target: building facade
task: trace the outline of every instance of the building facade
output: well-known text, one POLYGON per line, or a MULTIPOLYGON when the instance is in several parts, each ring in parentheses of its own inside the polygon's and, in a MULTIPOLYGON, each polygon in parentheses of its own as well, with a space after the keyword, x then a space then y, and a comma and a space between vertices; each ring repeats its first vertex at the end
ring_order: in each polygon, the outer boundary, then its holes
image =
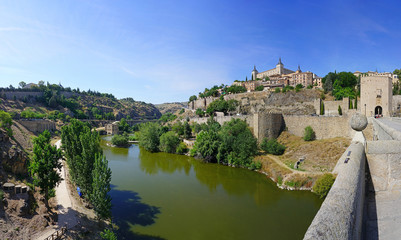
POLYGON ((390 72, 382 72, 380 73, 376 70, 375 72, 371 71, 365 72, 363 73, 359 71, 354 72, 354 75, 358 77, 361 76, 361 77, 366 76, 379 76, 390 77, 392 80, 393 85, 397 83, 399 80, 399 79, 398 75, 394 74, 390 72))
POLYGON ((110 124, 107 124, 105 128, 107 133, 107 135, 114 135, 119 133, 119 122, 117 121, 110 124))
POLYGON ((380 115, 387 117, 392 116, 392 99, 393 101, 392 92, 392 78, 387 76, 361 76, 361 93, 360 102, 361 104, 360 109, 361 113, 367 116, 371 116, 380 115))

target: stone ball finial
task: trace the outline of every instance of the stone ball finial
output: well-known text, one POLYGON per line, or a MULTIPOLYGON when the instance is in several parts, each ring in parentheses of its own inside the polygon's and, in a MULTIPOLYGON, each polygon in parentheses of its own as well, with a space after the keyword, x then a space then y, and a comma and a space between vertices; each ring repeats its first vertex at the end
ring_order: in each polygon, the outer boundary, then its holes
POLYGON ((350 120, 350 122, 351 128, 355 130, 356 131, 361 131, 365 129, 367 127, 368 123, 366 116, 359 113, 354 113, 356 114, 353 114, 350 120))

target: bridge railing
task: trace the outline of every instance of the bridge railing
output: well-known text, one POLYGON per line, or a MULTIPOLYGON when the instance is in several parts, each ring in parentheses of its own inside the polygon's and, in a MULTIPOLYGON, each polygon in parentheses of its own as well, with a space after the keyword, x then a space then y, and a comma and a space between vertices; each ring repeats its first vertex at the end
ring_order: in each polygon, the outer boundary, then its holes
POLYGON ((361 239, 362 234, 363 212, 365 188, 365 167, 366 163, 365 146, 366 141, 362 133, 358 131, 353 139, 351 144, 340 158, 333 172, 333 173, 338 174, 332 187, 321 207, 305 234, 304 239, 361 239))
POLYGON ((48 237, 43 240, 52 240, 61 239, 62 236, 66 233, 67 229, 66 227, 62 227, 62 228, 58 230, 52 234, 48 237))

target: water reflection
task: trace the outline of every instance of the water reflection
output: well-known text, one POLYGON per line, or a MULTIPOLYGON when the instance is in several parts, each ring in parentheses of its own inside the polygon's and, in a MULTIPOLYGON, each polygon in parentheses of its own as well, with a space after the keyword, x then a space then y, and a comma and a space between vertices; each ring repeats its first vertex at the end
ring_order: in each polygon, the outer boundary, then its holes
POLYGON ((147 236, 142 234, 138 234, 130 230, 131 228, 135 228, 135 225, 146 226, 154 224, 158 214, 160 213, 160 207, 152 206, 142 202, 137 192, 122 190, 117 190, 115 185, 111 185, 111 189, 110 194, 113 200, 113 205, 112 212, 114 216, 119 216, 115 219, 115 223, 119 226, 119 230, 117 232, 119 239, 161 239, 163 238, 152 236, 147 236))

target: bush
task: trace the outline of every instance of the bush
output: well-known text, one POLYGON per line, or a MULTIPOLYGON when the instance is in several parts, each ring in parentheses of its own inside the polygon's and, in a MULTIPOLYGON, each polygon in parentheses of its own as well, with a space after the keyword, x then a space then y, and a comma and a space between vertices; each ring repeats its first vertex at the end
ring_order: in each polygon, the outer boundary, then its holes
POLYGON ((338 112, 341 117, 342 114, 342 109, 340 105, 338 107, 338 112))
POLYGON ((179 138, 174 134, 176 133, 169 131, 171 132, 167 132, 161 135, 160 140, 160 145, 159 147, 161 151, 169 153, 175 153, 178 146, 179 146, 180 142, 179 138))
POLYGON ((126 135, 115 135, 113 136, 111 141, 113 145, 118 146, 127 146, 128 144, 128 136, 126 135))
POLYGON ((316 136, 314 131, 311 126, 307 126, 304 131, 304 135, 303 139, 306 141, 312 141, 316 139, 316 136))
POLYGON ((257 170, 261 169, 262 165, 262 163, 258 161, 255 162, 254 160, 249 166, 248 169, 253 170, 257 170))
POLYGON ((263 91, 264 90, 264 86, 262 85, 261 85, 257 87, 256 86, 255 91, 263 91))
POLYGON ((179 142, 181 143, 177 146, 176 151, 177 154, 184 154, 188 152, 188 149, 186 145, 182 142, 179 142))
POLYGON ((325 198, 330 190, 335 180, 335 178, 332 174, 328 173, 327 173, 317 179, 313 187, 313 192, 314 192, 321 197, 319 198, 325 198))
POLYGON ((261 143, 260 146, 261 149, 270 154, 277 155, 282 155, 284 152, 286 148, 285 146, 281 144, 275 139, 270 139, 264 138, 261 143))
POLYGON ((198 108, 195 113, 196 113, 196 115, 200 116, 198 117, 202 117, 206 114, 205 113, 202 109, 198 108))
POLYGON ((276 87, 275 89, 275 93, 280 93, 281 92, 280 88, 276 87))

